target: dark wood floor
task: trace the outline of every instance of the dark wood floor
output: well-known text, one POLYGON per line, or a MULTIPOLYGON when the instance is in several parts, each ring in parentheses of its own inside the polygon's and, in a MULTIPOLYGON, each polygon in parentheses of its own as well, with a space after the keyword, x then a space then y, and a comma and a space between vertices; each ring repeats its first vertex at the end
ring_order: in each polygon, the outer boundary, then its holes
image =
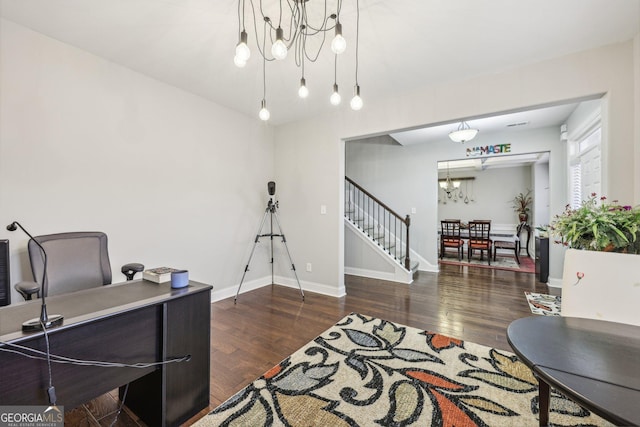
MULTIPOLYGON (((299 290, 280 286, 266 287, 240 295, 236 305, 232 297, 212 304, 211 340, 211 386, 210 409, 215 407, 279 362, 330 327, 347 314, 357 312, 505 350, 511 350, 506 340, 506 329, 511 321, 531 314, 523 292, 528 291, 559 295, 559 291, 538 282, 533 274, 482 268, 442 265, 440 273, 419 273, 412 285, 348 276, 344 277, 348 295, 339 299, 305 291, 306 299, 302 302, 299 290)), ((131 414, 123 412, 116 426, 140 425, 131 414)), ((92 406, 102 408, 113 404, 92 402, 92 406)), ((203 411, 186 424, 191 424, 209 411, 203 411)), ((93 423, 66 424, 71 425, 98 425, 93 423)))

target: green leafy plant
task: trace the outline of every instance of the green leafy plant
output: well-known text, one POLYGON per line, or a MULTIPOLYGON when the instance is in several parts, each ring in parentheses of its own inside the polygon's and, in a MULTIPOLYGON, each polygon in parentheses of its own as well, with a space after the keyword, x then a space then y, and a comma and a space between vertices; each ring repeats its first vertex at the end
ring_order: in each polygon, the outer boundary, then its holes
POLYGON ((528 214, 530 208, 528 207, 532 204, 531 190, 527 190, 527 193, 520 193, 514 197, 513 202, 513 208, 516 213, 521 214, 528 214))
POLYGON ((582 202, 581 206, 576 209, 572 209, 567 205, 564 212, 556 216, 550 225, 551 234, 561 240, 555 242, 572 248, 599 251, 627 252, 636 254, 640 253, 640 207, 622 206, 615 200, 609 203, 604 196, 598 199, 596 194, 592 193, 589 199, 582 202))

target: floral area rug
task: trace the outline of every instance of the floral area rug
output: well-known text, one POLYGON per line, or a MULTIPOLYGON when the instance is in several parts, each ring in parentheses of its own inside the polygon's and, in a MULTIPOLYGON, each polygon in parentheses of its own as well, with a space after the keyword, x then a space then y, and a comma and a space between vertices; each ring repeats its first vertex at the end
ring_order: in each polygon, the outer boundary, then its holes
POLYGON ((439 263, 444 264, 458 265, 471 267, 490 268, 501 270, 515 271, 529 273, 535 273, 535 262, 530 258, 525 255, 519 256, 520 264, 518 264, 513 256, 497 256, 495 261, 491 260, 491 265, 488 265, 486 254, 482 261, 475 253, 469 262, 466 256, 466 254, 460 262, 454 252, 447 252, 443 259, 439 259, 439 263))
POLYGON ((556 296, 525 291, 525 295, 531 311, 534 314, 549 316, 561 316, 561 296, 556 296))
MULTIPOLYGON (((358 314, 352 313, 320 336, 265 373, 198 422, 196 426, 419 426, 538 426, 538 384, 531 371, 511 353, 358 314)), ((559 426, 597 426, 610 424, 553 391, 551 399, 550 423, 559 426)))

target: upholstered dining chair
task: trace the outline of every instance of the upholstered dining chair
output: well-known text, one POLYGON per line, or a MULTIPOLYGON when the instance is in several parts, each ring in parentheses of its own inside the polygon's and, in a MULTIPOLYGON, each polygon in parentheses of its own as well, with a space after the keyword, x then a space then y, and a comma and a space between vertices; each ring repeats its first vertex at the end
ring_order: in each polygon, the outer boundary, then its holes
POLYGON ((473 255, 474 250, 480 250, 480 260, 483 260, 484 251, 487 251, 487 256, 488 264, 491 265, 491 255, 492 241, 490 237, 491 220, 474 220, 469 222, 468 232, 469 230, 469 237, 467 245, 468 259, 470 261, 473 255))
MULTIPOLYGON (((21 282, 15 285, 16 290, 27 300, 31 299, 33 295, 39 296, 41 286, 46 296, 71 292, 87 288, 111 284, 112 276, 108 252, 108 246, 107 235, 102 232, 68 232, 33 237, 46 250, 46 276, 42 285, 45 258, 41 249, 33 239, 29 240, 28 249, 32 273, 36 282, 21 282)), ((122 267, 122 272, 127 276, 127 280, 131 280, 136 273, 144 270, 144 265, 137 263, 131 263, 122 267)))
POLYGON ((513 250, 515 255, 516 260, 518 265, 520 264, 519 257, 520 248, 521 246, 519 238, 522 230, 526 223, 522 222, 517 226, 514 240, 493 240, 493 258, 494 262, 496 261, 497 251, 498 249, 513 250))
POLYGON ((458 259, 462 261, 463 253, 463 249, 464 241, 461 237, 461 231, 460 233, 461 224, 460 220, 443 220, 441 223, 440 248, 440 259, 444 257, 446 248, 456 248, 458 252, 458 259))

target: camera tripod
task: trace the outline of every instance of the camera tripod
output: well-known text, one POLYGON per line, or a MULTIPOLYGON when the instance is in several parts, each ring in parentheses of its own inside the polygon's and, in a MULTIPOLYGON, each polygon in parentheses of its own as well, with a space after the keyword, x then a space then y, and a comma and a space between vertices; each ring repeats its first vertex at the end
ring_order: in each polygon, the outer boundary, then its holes
POLYGON ((293 262, 287 245, 285 236, 280 225, 280 222, 277 214, 278 202, 273 202, 273 198, 270 198, 255 238, 253 247, 243 273, 242 278, 237 290, 234 300, 234 304, 236 303, 239 293, 247 271, 249 271, 249 266, 255 250, 260 238, 265 237, 270 237, 270 248, 271 280, 271 284, 274 285, 274 268, 273 245, 274 237, 281 237, 284 244, 291 267, 302 296, 302 300, 304 301, 304 294, 297 275, 295 266, 293 262), (269 216, 269 233, 261 234, 266 221, 269 216), (280 234, 274 234, 274 217, 280 234))

